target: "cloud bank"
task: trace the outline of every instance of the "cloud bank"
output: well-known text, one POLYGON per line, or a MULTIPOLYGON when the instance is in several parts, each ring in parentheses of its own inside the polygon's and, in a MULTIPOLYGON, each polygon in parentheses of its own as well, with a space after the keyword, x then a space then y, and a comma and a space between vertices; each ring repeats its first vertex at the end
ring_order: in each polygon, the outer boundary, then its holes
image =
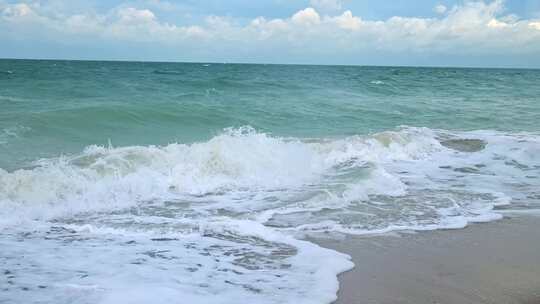
MULTIPOLYGON (((380 61, 382 57, 401 58, 412 57, 417 59, 450 56, 455 58, 510 57, 519 59, 540 57, 540 19, 523 19, 505 12, 504 2, 500 0, 489 2, 468 2, 452 7, 438 5, 432 9, 437 12, 436 17, 428 18, 402 17, 397 16, 382 20, 365 20, 348 10, 332 13, 341 10, 341 1, 317 0, 310 1, 313 6, 298 11, 286 18, 272 18, 258 17, 248 21, 222 16, 207 16, 200 24, 182 25, 161 20, 156 13, 149 8, 121 5, 103 13, 65 13, 49 9, 38 2, 4 3, 0 1, 0 38, 11 46, 11 53, 17 47, 35 44, 64 49, 83 47, 99 48, 104 57, 108 53, 123 57, 118 53, 126 52, 123 59, 143 58, 146 52, 148 59, 184 60, 279 61, 301 62, 325 59, 323 63, 341 63, 346 62, 368 64, 371 57, 380 61)), ((173 5, 169 3, 153 0, 154 4, 173 5)), ((538 59, 530 64, 540 64, 538 59)))

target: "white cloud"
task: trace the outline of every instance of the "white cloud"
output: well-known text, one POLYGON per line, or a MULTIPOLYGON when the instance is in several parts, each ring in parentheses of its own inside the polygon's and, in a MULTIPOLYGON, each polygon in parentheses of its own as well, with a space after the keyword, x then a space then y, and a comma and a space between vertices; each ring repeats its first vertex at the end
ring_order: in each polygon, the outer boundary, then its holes
POLYGON ((511 25, 505 22, 501 21, 500 21, 494 18, 495 19, 491 19, 488 23, 487 26, 491 28, 504 28, 509 26, 511 25))
POLYGON ((436 6, 435 5, 434 11, 439 14, 443 14, 447 11, 447 7, 444 5, 440 4, 436 6))
POLYGON ((16 4, 10 5, 6 5, 3 9, 1 14, 4 18, 9 19, 17 19, 24 18, 32 16, 35 16, 34 10, 32 8, 29 4, 23 3, 18 3, 16 4))
POLYGON ((362 24, 362 20, 358 17, 353 16, 352 12, 350 11, 345 11, 342 15, 334 17, 329 17, 328 20, 330 21, 334 21, 341 29, 354 30, 359 30, 362 24))
POLYGON ((511 15, 503 15, 504 6, 502 1, 484 2, 470 2, 445 10, 445 14, 437 18, 392 17, 386 20, 365 20, 348 11, 339 14, 322 17, 315 8, 307 8, 299 11, 287 18, 278 19, 256 18, 246 23, 230 17, 208 16, 203 24, 180 26, 162 21, 152 10, 132 7, 119 7, 103 14, 92 13, 67 15, 63 14, 52 15, 42 6, 29 3, 7 4, 0 6, 0 36, 27 37, 26 39, 49 37, 54 41, 100 40, 104 45, 108 40, 115 43, 128 42, 153 42, 156 48, 165 47, 181 50, 186 48, 203 49, 209 45, 235 53, 251 55, 270 49, 278 49, 297 54, 325 54, 336 56, 343 54, 361 54, 367 52, 414 53, 479 55, 502 54, 540 54, 540 19, 521 19, 511 15))
POLYGON ((119 21, 123 23, 128 23, 137 25, 137 24, 154 22, 156 18, 153 12, 146 9, 140 10, 133 8, 129 7, 118 10, 119 21))
POLYGON ((3 22, 12 26, 13 30, 25 31, 27 35, 33 34, 37 36, 55 36, 70 35, 76 37, 80 35, 93 36, 98 39, 110 39, 130 42, 148 42, 152 41, 171 44, 191 39, 205 38, 209 36, 208 30, 198 26, 181 26, 160 22, 154 13, 147 9, 138 9, 131 7, 122 7, 112 10, 105 15, 93 14, 77 14, 69 16, 51 16, 39 13, 40 5, 34 5, 33 8, 25 4, 15 4, 4 7, 0 13, 0 30, 3 22))
POLYGON ((293 23, 306 26, 319 24, 321 20, 320 16, 315 9, 311 8, 307 8, 305 9, 300 11, 294 14, 291 19, 293 23))
POLYGON ((529 23, 529 27, 540 31, 540 21, 535 21, 537 22, 531 22, 529 23))

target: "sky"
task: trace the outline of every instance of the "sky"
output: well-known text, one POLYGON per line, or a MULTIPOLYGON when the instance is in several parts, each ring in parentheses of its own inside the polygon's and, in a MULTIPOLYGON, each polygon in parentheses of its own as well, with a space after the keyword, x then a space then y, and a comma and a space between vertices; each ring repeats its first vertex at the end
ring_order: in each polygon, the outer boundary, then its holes
POLYGON ((0 58, 71 59, 161 61, 272 63, 374 65, 509 67, 540 68, 540 0, 282 0, 85 0, 64 0, 20 1, 0 0, 0 58))

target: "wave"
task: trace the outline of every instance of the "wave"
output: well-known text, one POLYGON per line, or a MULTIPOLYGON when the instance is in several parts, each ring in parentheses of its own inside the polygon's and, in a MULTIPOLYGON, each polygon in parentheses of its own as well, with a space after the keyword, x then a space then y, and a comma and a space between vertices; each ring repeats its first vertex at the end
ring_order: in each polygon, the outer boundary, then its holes
POLYGON ((31 128, 24 126, 17 125, 17 126, 10 127, 0 130, 0 145, 7 144, 10 140, 11 139, 18 138, 24 134, 32 130, 31 129, 31 128))
MULTIPOLYGON (((507 191, 506 196, 511 197, 519 191, 511 187, 499 188, 499 184, 522 183, 522 187, 532 187, 538 174, 538 159, 534 156, 538 149, 538 137, 531 135, 507 135, 490 132, 472 132, 457 134, 423 128, 407 128, 375 134, 367 137, 357 136, 334 140, 302 140, 294 138, 280 138, 257 132, 250 126, 236 129, 230 129, 206 142, 185 145, 112 147, 90 146, 78 155, 38 160, 32 169, 23 169, 10 172, 0 170, 0 212, 22 212, 32 219, 48 219, 65 214, 123 208, 150 201, 214 199, 224 206, 242 211, 240 205, 247 205, 264 213, 269 221, 273 212, 277 217, 299 209, 296 203, 282 202, 265 211, 266 202, 253 203, 243 201, 249 198, 284 200, 299 200, 305 207, 303 212, 314 212, 310 205, 323 207, 348 206, 352 203, 369 201, 370 196, 411 197, 419 207, 427 192, 443 191, 455 199, 460 191, 466 193, 465 199, 470 199, 479 193, 490 196, 485 203, 489 208, 491 201, 500 200, 502 189, 507 191), (467 148, 482 143, 479 151, 471 152, 467 148), (477 138, 475 143, 469 139, 461 136, 477 138)), ((10 221, 13 217, 6 214, 3 221, 10 221)), ((383 224, 396 224, 390 221, 383 224)))
POLYGON ((302 240, 305 235, 334 232, 355 234, 382 233, 398 230, 426 230, 464 227, 471 222, 489 221, 501 218, 498 208, 510 213, 513 206, 535 212, 540 204, 540 136, 533 134, 508 134, 491 131, 458 132, 405 127, 368 136, 354 136, 338 139, 307 139, 275 137, 247 127, 229 129, 205 142, 160 146, 88 147, 79 154, 35 161, 33 167, 10 172, 0 169, 0 227, 5 268, 19 275, 5 295, 9 299, 19 299, 18 290, 38 290, 47 287, 48 293, 32 292, 28 302, 43 301, 45 296, 58 303, 81 302, 117 303, 124 301, 126 293, 132 295, 134 303, 170 302, 181 297, 188 302, 236 303, 242 300, 259 303, 330 303, 335 299, 338 288, 337 274, 353 267, 349 257, 302 240), (56 282, 50 286, 35 287, 30 282, 56 282), (35 264, 31 272, 24 267, 35 264))
POLYGON ((36 161, 34 169, 11 172, 0 172, 0 184, 4 190, 0 195, 0 202, 5 206, 23 206, 39 211, 40 206, 65 208, 71 212, 105 208, 123 207, 142 201, 189 196, 203 196, 212 194, 301 188, 306 185, 320 182, 325 174, 332 172, 331 168, 351 161, 345 142, 335 144, 344 148, 341 152, 324 143, 306 144, 298 140, 274 138, 262 133, 256 133, 252 128, 229 129, 208 142, 189 145, 173 144, 163 147, 151 146, 147 147, 137 146, 119 148, 92 146, 79 155, 36 161))
POLYGON ((171 75, 185 75, 186 73, 181 71, 169 70, 154 70, 153 72, 154 74, 171 75))

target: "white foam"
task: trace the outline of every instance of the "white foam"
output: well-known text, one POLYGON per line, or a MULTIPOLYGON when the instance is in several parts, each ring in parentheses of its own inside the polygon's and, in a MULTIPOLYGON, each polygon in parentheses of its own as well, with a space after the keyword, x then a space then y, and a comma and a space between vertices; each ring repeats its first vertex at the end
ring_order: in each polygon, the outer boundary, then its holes
POLYGON ((28 292, 25 298, 28 303, 38 302, 48 298, 56 303, 119 303, 168 303, 180 300, 192 303, 237 303, 242 300, 257 303, 329 303, 335 299, 338 288, 337 274, 353 267, 348 256, 326 249, 305 241, 300 241, 251 221, 232 221, 209 223, 198 233, 177 236, 171 240, 154 241, 150 238, 154 236, 164 238, 162 234, 127 234, 122 230, 104 230, 98 227, 82 227, 74 232, 65 227, 60 232, 46 231, 25 236, 32 241, 23 245, 15 239, 1 238, 0 243, 5 249, 3 255, 8 261, 4 266, 18 277, 12 282, 13 288, 6 291, 4 295, 9 299, 17 298, 22 287, 35 291, 28 292), (25 265, 16 263, 17 255, 25 255, 25 265), (31 272, 24 268, 29 264, 34 265, 31 272), (37 284, 45 285, 45 290, 36 289, 37 284), (57 254, 58 245, 62 247, 61 255, 57 254), (71 238, 69 246, 61 245, 71 238), (41 239, 41 234, 45 234, 49 240, 41 239))
MULTIPOLYGON (((338 288, 336 274, 352 267, 349 257, 298 239, 312 232, 369 234, 408 230, 460 229, 471 223, 496 220, 502 218, 500 206, 538 204, 540 184, 540 136, 533 134, 510 134, 491 131, 458 132, 404 127, 395 131, 336 139, 305 140, 275 137, 245 127, 228 130, 206 142, 185 145, 113 147, 90 146, 78 155, 39 160, 33 168, 8 172, 0 169, 0 247, 9 249, 3 255, 14 257, 8 266, 26 274, 18 287, 35 283, 44 272, 53 276, 56 284, 52 290, 32 292, 28 302, 44 297, 52 302, 65 303, 75 298, 82 303, 152 302, 165 303, 181 298, 189 302, 236 303, 242 301, 258 303, 329 303, 334 300, 338 288), (487 144, 477 152, 464 152, 444 146, 440 141, 473 139, 487 144), (38 270, 22 269, 16 259, 23 255, 37 265, 38 270), (85 269, 89 276, 82 278, 73 276, 80 269, 85 269), (28 241, 19 242, 20 234, 28 241)), ((14 289, 8 293, 10 299, 19 299, 23 296, 14 289)))
MULTIPOLYGON (((288 140, 257 133, 249 127, 227 131, 207 142, 189 145, 173 144, 163 147, 150 146, 146 147, 139 146, 116 148, 90 146, 80 155, 38 161, 34 169, 23 169, 12 172, 0 171, 0 212, 7 212, 12 215, 3 218, 13 220, 15 213, 19 219, 44 219, 94 210, 115 209, 127 207, 143 201, 172 199, 188 195, 198 196, 216 193, 253 192, 283 189, 298 189, 308 184, 321 183, 324 174, 332 174, 332 167, 351 161, 352 167, 368 162, 379 162, 382 158, 403 159, 418 157, 425 149, 430 150, 435 143, 433 139, 426 143, 411 139, 421 131, 383 133, 368 139, 357 137, 326 143, 304 143, 298 140, 288 140)), ((387 174, 390 184, 395 183, 403 187, 397 179, 387 174)), ((376 185, 372 184, 366 193, 373 192, 376 185)), ((375 175, 385 175, 379 168, 375 175)))

